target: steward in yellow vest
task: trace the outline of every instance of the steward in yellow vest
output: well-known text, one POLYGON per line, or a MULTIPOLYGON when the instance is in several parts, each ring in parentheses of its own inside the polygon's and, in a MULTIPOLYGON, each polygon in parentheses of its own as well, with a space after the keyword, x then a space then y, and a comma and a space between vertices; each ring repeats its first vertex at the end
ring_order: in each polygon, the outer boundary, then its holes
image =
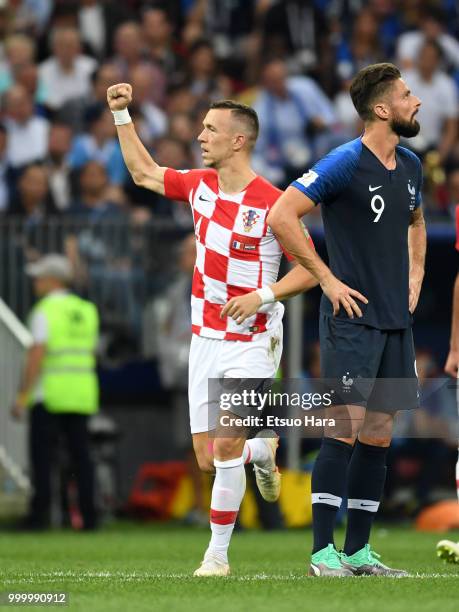
POLYGON ((29 315, 29 327, 34 341, 28 352, 21 387, 11 414, 16 418, 20 418, 30 406, 30 456, 34 489, 29 515, 24 526, 33 529, 42 529, 49 526, 51 499, 51 469, 58 433, 64 434, 76 476, 83 527, 90 530, 96 528, 96 514, 94 500, 94 472, 90 456, 88 417, 98 411, 99 397, 98 381, 95 369, 95 355, 98 339, 99 320, 95 305, 71 293, 68 288, 72 279, 71 263, 61 255, 51 254, 26 267, 26 272, 33 280, 35 292, 39 300, 29 315))

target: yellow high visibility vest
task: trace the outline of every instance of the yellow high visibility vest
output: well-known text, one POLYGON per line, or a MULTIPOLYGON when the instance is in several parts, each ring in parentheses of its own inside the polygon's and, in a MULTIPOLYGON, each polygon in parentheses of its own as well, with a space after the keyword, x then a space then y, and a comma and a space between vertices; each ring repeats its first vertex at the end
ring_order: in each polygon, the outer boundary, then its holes
POLYGON ((70 293, 46 296, 37 303, 31 314, 43 313, 46 318, 48 327, 48 336, 42 370, 43 401, 47 410, 54 413, 72 413, 91 414, 97 412, 99 401, 99 387, 95 367, 95 351, 98 339, 99 320, 96 305, 70 293))

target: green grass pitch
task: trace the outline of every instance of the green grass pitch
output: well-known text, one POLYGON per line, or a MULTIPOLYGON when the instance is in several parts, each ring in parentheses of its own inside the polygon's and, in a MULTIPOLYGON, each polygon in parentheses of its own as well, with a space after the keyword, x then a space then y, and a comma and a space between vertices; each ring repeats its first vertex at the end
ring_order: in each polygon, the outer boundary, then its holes
MULTIPOLYGON (((59 531, 47 533, 15 534, 4 532, 0 535, 0 579, 2 592, 69 592, 69 609, 88 612, 195 611, 235 612, 282 611, 376 611, 407 612, 459 610, 459 566, 446 564, 435 557, 435 545, 440 536, 415 532, 407 529, 375 527, 371 543, 388 564, 410 570, 416 577, 399 579, 366 577, 345 579, 319 579, 305 577, 311 538, 310 531, 294 530, 279 532, 246 531, 235 533, 230 551, 232 576, 228 578, 194 579, 192 575, 208 542, 208 530, 190 529, 169 525, 143 525, 117 524, 94 534, 59 531)), ((337 537, 338 546, 342 543, 342 532, 337 537)), ((459 540, 458 532, 447 536, 459 540)), ((10 609, 24 606, 11 605, 10 609)))

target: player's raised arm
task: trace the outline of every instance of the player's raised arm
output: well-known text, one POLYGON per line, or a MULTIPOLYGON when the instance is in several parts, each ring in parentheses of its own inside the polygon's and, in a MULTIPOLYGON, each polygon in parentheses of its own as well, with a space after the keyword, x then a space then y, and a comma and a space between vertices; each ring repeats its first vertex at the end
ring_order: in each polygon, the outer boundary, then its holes
POLYGON ((163 195, 165 194, 164 179, 166 168, 160 166, 155 162, 142 143, 138 136, 128 111, 128 106, 132 100, 132 88, 130 84, 122 83, 109 87, 107 91, 107 101, 110 109, 113 113, 124 160, 135 184, 163 195))
POLYGON ((298 262, 316 278, 325 294, 332 303, 334 316, 338 313, 340 306, 343 306, 350 318, 363 316, 361 310, 354 298, 356 298, 366 304, 368 300, 359 292, 349 287, 336 278, 314 249, 309 244, 299 220, 315 206, 314 202, 304 194, 294 187, 289 187, 280 197, 268 215, 267 222, 282 245, 298 262))

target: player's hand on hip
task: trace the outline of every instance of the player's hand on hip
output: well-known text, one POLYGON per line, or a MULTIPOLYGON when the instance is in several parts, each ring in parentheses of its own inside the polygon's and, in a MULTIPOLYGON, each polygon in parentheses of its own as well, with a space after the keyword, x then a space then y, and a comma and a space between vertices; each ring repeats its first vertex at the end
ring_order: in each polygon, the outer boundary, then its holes
POLYGON ((409 282, 409 313, 413 314, 417 306, 420 294, 422 283, 423 278, 414 277, 410 277, 409 282))
POLYGON ((362 317, 362 312, 356 300, 356 299, 367 305, 368 301, 366 297, 356 290, 349 287, 334 276, 332 275, 320 284, 324 293, 332 303, 333 307, 333 315, 337 315, 341 306, 345 309, 349 317, 353 319, 356 314, 358 318, 362 317))
POLYGON ((458 374, 459 362, 459 351, 451 349, 448 355, 444 368, 445 372, 454 378, 457 378, 458 374))
POLYGON ((228 301, 222 309, 220 314, 220 318, 228 316, 235 320, 237 324, 241 324, 249 317, 255 314, 262 304, 261 296, 255 291, 254 291, 244 295, 232 298, 228 301))
POLYGON ((125 109, 132 101, 132 88, 130 84, 124 83, 121 83, 111 86, 107 89, 107 101, 111 111, 117 111, 125 109))

